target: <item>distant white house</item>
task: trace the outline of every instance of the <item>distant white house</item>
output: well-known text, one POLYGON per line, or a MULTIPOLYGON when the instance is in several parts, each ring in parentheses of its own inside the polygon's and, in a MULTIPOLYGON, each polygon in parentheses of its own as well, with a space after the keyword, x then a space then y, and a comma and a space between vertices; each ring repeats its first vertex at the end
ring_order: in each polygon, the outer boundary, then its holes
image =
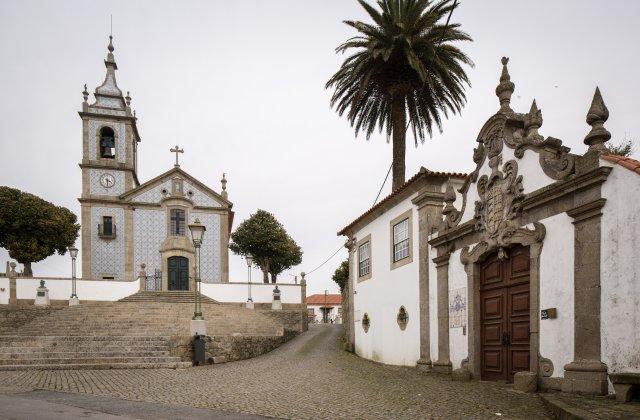
POLYGON ((340 294, 314 294, 306 298, 309 322, 322 323, 342 323, 342 298, 340 294))

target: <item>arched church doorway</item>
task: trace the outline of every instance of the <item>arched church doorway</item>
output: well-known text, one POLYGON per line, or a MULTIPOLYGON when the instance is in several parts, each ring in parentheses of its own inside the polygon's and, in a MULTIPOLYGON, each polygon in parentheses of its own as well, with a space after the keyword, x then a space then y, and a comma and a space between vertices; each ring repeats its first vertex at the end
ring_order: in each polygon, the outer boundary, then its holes
POLYGON ((512 383, 514 374, 519 371, 530 371, 530 258, 528 246, 517 246, 506 250, 493 253, 480 264, 480 312, 481 334, 481 380, 503 380, 512 383))
POLYGON ((188 258, 179 256, 168 257, 168 290, 189 290, 189 265, 188 258))

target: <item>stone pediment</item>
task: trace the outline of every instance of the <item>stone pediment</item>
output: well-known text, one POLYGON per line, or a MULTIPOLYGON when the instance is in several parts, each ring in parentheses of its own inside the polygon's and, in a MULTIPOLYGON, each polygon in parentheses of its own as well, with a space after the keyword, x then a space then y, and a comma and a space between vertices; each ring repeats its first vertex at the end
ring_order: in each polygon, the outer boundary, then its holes
POLYGON ((510 108, 510 98, 515 86, 511 81, 506 65, 509 59, 503 59, 503 70, 500 84, 496 91, 500 99, 501 106, 499 111, 488 119, 480 131, 476 140, 478 144, 473 153, 473 158, 476 168, 467 178, 461 188, 455 191, 449 186, 445 195, 444 220, 440 230, 444 231, 475 218, 475 231, 490 229, 503 230, 505 221, 515 218, 519 210, 519 204, 523 200, 525 187, 530 192, 558 181, 570 179, 575 175, 577 155, 570 153, 570 149, 562 144, 561 140, 551 137, 543 137, 538 131, 543 122, 542 114, 534 100, 528 113, 517 113, 510 108), (460 195, 463 201, 454 207, 454 203, 460 195))
POLYGON ((165 199, 172 195, 172 182, 177 179, 182 181, 182 194, 184 198, 192 202, 195 206, 202 207, 212 207, 231 208, 233 204, 222 196, 193 177, 179 167, 174 168, 148 181, 120 196, 120 198, 132 203, 159 204, 165 199))

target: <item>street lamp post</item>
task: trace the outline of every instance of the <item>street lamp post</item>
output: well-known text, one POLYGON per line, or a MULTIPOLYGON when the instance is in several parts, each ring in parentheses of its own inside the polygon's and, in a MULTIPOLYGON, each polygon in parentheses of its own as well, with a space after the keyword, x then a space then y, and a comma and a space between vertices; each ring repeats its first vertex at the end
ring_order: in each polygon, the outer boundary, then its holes
POLYGON ((202 313, 201 300, 201 290, 200 267, 200 250, 205 230, 206 232, 206 227, 200 223, 199 219, 196 218, 195 222, 188 226, 191 233, 193 243, 195 250, 195 258, 196 260, 194 277, 195 283, 195 305, 194 314, 191 323, 191 331, 192 335, 206 335, 206 329, 202 313))
POLYGON ((323 319, 324 323, 328 323, 328 315, 327 300, 327 296, 328 290, 325 290, 324 295, 324 314, 323 319))
POLYGON ((74 306, 79 305, 79 300, 76 291, 76 260, 78 253, 78 249, 74 247, 70 247, 68 250, 72 260, 72 293, 69 300, 69 306, 74 306))
POLYGON ((253 262, 253 258, 251 254, 247 254, 245 257, 247 263, 248 271, 248 298, 246 304, 246 308, 249 309, 254 309, 254 303, 252 298, 251 283, 251 267, 253 262))

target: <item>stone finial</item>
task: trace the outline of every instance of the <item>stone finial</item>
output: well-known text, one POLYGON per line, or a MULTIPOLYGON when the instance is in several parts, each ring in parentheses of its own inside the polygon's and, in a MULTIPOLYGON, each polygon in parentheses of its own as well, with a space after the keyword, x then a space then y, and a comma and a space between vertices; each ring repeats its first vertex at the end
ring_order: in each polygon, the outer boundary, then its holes
POLYGON ((510 99, 513 93, 515 88, 515 84, 511 81, 507 66, 509 59, 508 57, 502 57, 501 62, 503 66, 499 84, 496 88, 496 95, 498 96, 500 103, 500 107, 499 112, 514 112, 510 107, 510 99))
POLYGON ((611 138, 610 132, 604 128, 603 124, 609 119, 609 112, 603 100, 599 87, 596 87, 592 102, 586 117, 586 121, 592 128, 585 138, 584 143, 589 146, 589 151, 604 151, 605 149, 604 143, 611 138))
POLYGON ((226 178, 226 173, 223 173, 222 178, 220 181, 221 183, 222 192, 221 195, 226 199, 228 198, 228 194, 226 190, 227 179, 226 178))
POLYGON ((531 106, 529 113, 525 115, 524 124, 525 131, 528 138, 539 138, 541 137, 538 132, 538 130, 541 126, 543 122, 541 110, 537 106, 536 100, 534 99, 531 106))
POLYGON ((82 93, 83 94, 84 102, 85 103, 89 102, 88 101, 89 93, 87 89, 87 85, 85 83, 84 85, 84 89, 82 93))
POLYGON ((125 98, 127 107, 130 107, 131 100, 130 93, 131 92, 127 91, 127 94, 125 98))
POLYGON ((446 188, 444 195, 444 202, 446 203, 442 213, 446 216, 448 214, 456 210, 453 204, 456 199, 456 195, 451 182, 448 182, 446 188))
POLYGON ((300 284, 302 285, 306 285, 305 272, 301 272, 300 274, 301 278, 300 284))
POLYGON ((17 266, 15 262, 10 262, 8 265, 7 270, 8 268, 6 275, 9 278, 13 278, 14 280, 17 276, 18 278, 18 274, 15 269, 16 269, 16 265, 17 266))
POLYGON ((133 110, 133 114, 134 118, 138 118, 136 116, 136 110, 133 110))
POLYGON ((114 50, 113 42, 112 41, 113 37, 111 34, 109 37, 108 51, 109 51, 106 62, 109 66, 110 65, 117 69, 117 66, 115 66, 115 60, 113 52, 114 50))

